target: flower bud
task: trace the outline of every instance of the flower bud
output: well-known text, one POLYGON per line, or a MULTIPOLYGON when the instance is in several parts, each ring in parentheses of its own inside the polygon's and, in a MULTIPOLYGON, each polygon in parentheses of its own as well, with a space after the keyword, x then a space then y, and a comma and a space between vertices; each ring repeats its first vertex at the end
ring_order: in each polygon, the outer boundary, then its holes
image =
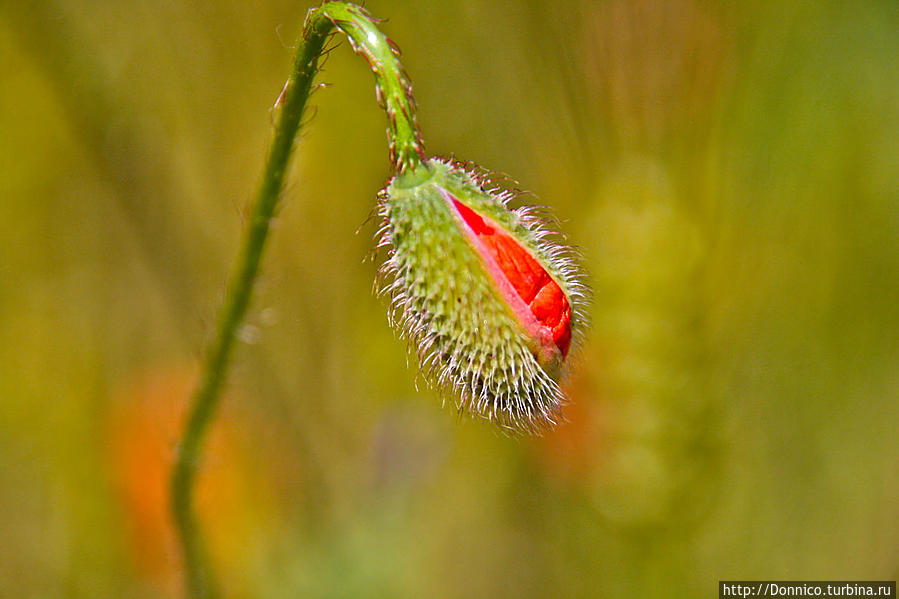
POLYGON ((432 159, 395 177, 381 195, 380 213, 384 220, 378 245, 390 248, 382 273, 386 279, 381 290, 391 295, 390 321, 416 348, 421 369, 432 384, 454 396, 459 411, 469 411, 513 430, 539 431, 555 423, 565 399, 559 384, 573 342, 578 343, 586 323, 585 306, 588 291, 572 250, 552 240, 553 232, 532 208, 508 209, 507 204, 516 194, 507 190, 485 189, 489 179, 460 164, 432 159))

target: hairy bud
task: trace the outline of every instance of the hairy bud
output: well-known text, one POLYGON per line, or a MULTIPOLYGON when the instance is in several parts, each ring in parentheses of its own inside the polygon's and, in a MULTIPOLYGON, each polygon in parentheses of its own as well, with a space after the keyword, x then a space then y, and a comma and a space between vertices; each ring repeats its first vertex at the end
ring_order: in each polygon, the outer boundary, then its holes
POLYGON ((574 343, 578 342, 586 325, 585 306, 588 292, 581 269, 571 250, 555 241, 547 220, 537 217, 533 208, 508 209, 507 204, 516 194, 507 190, 485 189, 489 179, 460 164, 432 159, 394 178, 381 195, 380 213, 384 220, 379 245, 390 248, 383 270, 382 290, 391 296, 390 323, 415 346, 422 371, 433 385, 454 396, 458 409, 471 412, 514 430, 540 431, 556 422, 565 398, 558 384, 574 343))

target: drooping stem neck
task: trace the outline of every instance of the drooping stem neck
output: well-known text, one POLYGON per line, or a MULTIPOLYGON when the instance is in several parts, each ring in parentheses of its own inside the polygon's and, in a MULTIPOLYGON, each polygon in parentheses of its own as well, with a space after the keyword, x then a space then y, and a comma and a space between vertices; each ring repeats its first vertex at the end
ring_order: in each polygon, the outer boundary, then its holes
POLYGON ((308 13, 303 36, 307 41, 314 37, 327 35, 333 27, 346 35, 354 51, 366 58, 374 74, 376 97, 379 104, 387 113, 388 123, 387 134, 391 161, 399 173, 419 164, 425 159, 422 139, 415 115, 416 106, 412 93, 411 83, 399 59, 400 53, 395 44, 378 29, 376 20, 362 8, 353 4, 335 1, 326 3, 308 13))

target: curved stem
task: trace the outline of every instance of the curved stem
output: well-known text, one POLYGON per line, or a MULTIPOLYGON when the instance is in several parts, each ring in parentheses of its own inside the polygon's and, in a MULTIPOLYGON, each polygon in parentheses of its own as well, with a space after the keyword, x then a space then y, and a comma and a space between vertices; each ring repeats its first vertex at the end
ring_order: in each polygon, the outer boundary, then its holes
POLYGON ((326 39, 335 27, 349 37, 355 51, 364 55, 375 73, 378 101, 388 114, 388 137, 391 160, 399 172, 420 163, 423 158, 421 138, 415 120, 414 103, 408 78, 398 60, 399 52, 377 28, 374 20, 361 7, 341 2, 328 2, 308 13, 293 69, 281 98, 273 138, 234 273, 229 284, 214 343, 205 361, 202 380, 191 400, 190 411, 176 455, 171 478, 171 508, 186 567, 188 591, 191 597, 208 599, 219 596, 218 587, 207 561, 192 503, 195 476, 201 455, 203 440, 215 414, 237 330, 246 315, 272 218, 282 190, 294 142, 326 39))
POLYGON ((376 97, 379 105, 386 111, 388 119, 388 141, 391 161, 399 173, 417 165, 425 159, 423 143, 416 119, 416 107, 409 78, 399 60, 400 52, 397 46, 377 28, 378 21, 357 5, 341 2, 327 2, 320 7, 309 12, 307 27, 317 21, 327 20, 346 36, 355 52, 365 57, 374 73, 376 97))
POLYGON ((229 286, 215 341, 205 363, 203 378, 192 399, 191 409, 177 453, 171 481, 171 505, 187 571, 189 595, 193 597, 213 598, 218 595, 217 587, 208 568, 198 532, 196 519, 192 506, 193 485, 203 439, 219 402, 221 388, 237 330, 246 313, 272 216, 282 189, 285 174, 302 113, 308 97, 318 58, 330 27, 326 25, 306 37, 297 55, 294 70, 289 81, 275 128, 274 136, 255 201, 235 272, 229 286))

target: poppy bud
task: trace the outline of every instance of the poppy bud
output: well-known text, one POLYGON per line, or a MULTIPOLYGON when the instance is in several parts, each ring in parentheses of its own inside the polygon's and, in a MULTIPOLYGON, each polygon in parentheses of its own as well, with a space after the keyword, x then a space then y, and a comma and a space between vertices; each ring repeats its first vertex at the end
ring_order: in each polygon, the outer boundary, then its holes
POLYGON ((391 296, 390 322, 415 346, 421 368, 430 382, 453 395, 460 411, 469 411, 511 429, 538 431, 555 423, 565 398, 558 384, 574 341, 579 341, 586 323, 585 305, 588 292, 581 268, 569 248, 552 241, 553 232, 531 207, 512 210, 506 206, 515 193, 498 189, 487 190, 488 179, 459 164, 433 158, 395 177, 381 195, 380 212, 384 220, 378 245, 390 248, 382 273, 388 281, 381 288, 391 296))

